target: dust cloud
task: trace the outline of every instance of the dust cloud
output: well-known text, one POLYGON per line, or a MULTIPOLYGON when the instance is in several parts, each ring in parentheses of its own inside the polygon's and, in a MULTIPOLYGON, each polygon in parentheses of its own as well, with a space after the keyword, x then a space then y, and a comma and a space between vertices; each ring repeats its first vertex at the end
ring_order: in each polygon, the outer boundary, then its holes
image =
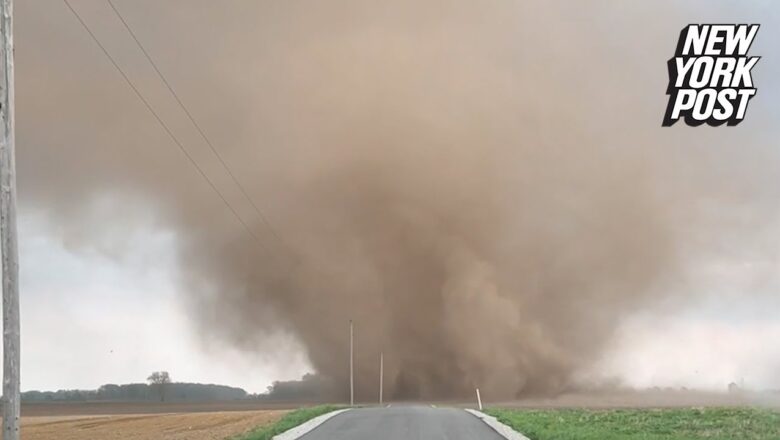
POLYGON ((700 173, 681 145, 689 135, 659 131, 665 96, 665 61, 673 51, 679 27, 643 27, 647 41, 623 42, 625 32, 668 12, 640 5, 616 26, 591 8, 505 2, 346 2, 274 2, 180 8, 117 2, 265 218, 253 210, 181 113, 109 10, 98 4, 76 5, 229 201, 258 239, 248 233, 182 156, 65 9, 19 4, 18 72, 20 197, 29 212, 44 213, 72 246, 134 247, 134 223, 148 221, 177 235, 183 297, 203 334, 248 351, 264 350, 273 361, 273 348, 264 343, 269 334, 289 333, 301 342, 316 372, 334 383, 337 397, 347 394, 348 320, 356 327, 356 390, 362 400, 376 396, 379 351, 384 352, 386 395, 391 398, 447 398, 471 395, 476 386, 495 399, 571 390, 576 372, 596 359, 624 315, 657 300, 666 285, 678 279, 693 245, 685 238, 701 216, 692 203, 700 173), (655 72, 640 66, 638 51, 654 60, 655 72), (46 74, 55 65, 61 75, 46 74))

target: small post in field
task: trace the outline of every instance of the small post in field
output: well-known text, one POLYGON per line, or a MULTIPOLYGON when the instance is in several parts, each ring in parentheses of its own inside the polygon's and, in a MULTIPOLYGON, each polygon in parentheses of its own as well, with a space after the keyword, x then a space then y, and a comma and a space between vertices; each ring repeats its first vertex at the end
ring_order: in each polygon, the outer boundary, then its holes
POLYGON ((383 403, 383 352, 380 352, 380 359, 379 380, 379 405, 381 406, 383 403))
POLYGON ((353 357, 353 321, 351 320, 349 321, 350 329, 350 406, 354 406, 354 392, 353 357))
POLYGON ((483 408, 480 394, 479 388, 476 388, 476 393, 478 405, 478 408, 481 412, 483 408))

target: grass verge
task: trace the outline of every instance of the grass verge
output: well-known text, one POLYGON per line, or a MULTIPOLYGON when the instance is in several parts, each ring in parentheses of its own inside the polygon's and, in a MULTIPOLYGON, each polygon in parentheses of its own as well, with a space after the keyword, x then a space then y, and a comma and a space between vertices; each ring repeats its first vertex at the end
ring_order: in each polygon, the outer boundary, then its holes
POLYGON ((780 439, 780 413, 764 409, 738 408, 684 408, 678 409, 667 409, 567 410, 529 410, 491 409, 486 412, 533 440, 776 440, 780 439))
POLYGON ((281 419, 274 423, 269 425, 263 426, 243 434, 231 438, 231 440, 271 440, 273 437, 320 415, 344 408, 343 406, 331 405, 319 405, 319 406, 300 408, 284 415, 281 419))

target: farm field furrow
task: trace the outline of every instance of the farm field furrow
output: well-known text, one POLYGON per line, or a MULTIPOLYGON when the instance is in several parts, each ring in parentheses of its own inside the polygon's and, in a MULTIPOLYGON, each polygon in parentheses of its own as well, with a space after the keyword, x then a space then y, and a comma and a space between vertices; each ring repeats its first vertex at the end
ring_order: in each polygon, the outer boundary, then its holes
POLYGON ((117 439, 130 440, 220 440, 278 420, 287 411, 281 410, 262 410, 256 411, 201 412, 193 413, 116 415, 74 416, 35 416, 22 418, 22 437, 26 440, 109 440, 117 439))

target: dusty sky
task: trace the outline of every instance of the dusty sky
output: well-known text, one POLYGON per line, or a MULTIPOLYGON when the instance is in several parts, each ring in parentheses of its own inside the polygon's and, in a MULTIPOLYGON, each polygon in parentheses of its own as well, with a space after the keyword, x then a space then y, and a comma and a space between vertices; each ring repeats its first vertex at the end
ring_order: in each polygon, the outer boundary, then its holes
MULTIPOLYGON (((717 179, 716 192, 695 199, 707 216, 704 232, 692 241, 707 241, 707 251, 685 266, 684 281, 668 285, 678 294, 626 314, 597 362, 580 373, 587 377, 616 377, 633 386, 681 386, 721 389, 731 380, 757 388, 780 388, 780 322, 776 317, 780 307, 780 229, 777 214, 780 197, 780 152, 777 148, 780 59, 775 41, 780 41, 780 5, 770 1, 736 2, 600 2, 577 8, 546 2, 488 3, 484 15, 473 14, 474 22, 504 17, 498 28, 519 26, 501 48, 532 45, 551 58, 537 58, 533 68, 580 69, 589 82, 572 86, 568 72, 550 71, 551 81, 562 81, 561 91, 583 95, 558 97, 592 137, 610 139, 611 145, 651 149, 678 173, 690 163, 691 180, 717 179), (759 91, 749 108, 746 121, 736 128, 660 128, 665 103, 666 61, 672 55, 680 28, 694 22, 763 24, 751 52, 763 57, 753 74, 759 91), (579 41, 573 66, 562 62, 573 40, 579 41), (592 100, 601 91, 618 110, 592 100)), ((141 381, 153 370, 168 369, 175 380, 222 383, 260 392, 274 379, 294 379, 312 368, 300 342, 282 327, 264 334, 255 351, 245 344, 228 344, 204 331, 202 318, 194 322, 189 283, 181 281, 189 260, 180 254, 181 237, 161 213, 166 211, 135 188, 134 179, 152 179, 164 194, 191 189, 187 203, 203 198, 204 209, 225 209, 178 153, 61 1, 16 2, 17 98, 22 299, 22 389, 95 388, 101 384, 141 381), (98 166, 115 156, 133 166, 149 167, 150 173, 117 173, 115 168, 98 166), (155 171, 155 163, 135 159, 159 150, 162 163, 185 171, 155 171), (75 161, 68 151, 93 151, 75 161), (82 185, 61 185, 60 176, 82 185)), ((292 64, 283 49, 305 44, 281 29, 318 23, 318 13, 326 15, 336 29, 353 26, 362 17, 386 14, 409 28, 427 25, 439 15, 457 17, 464 13, 433 1, 414 15, 377 7, 342 8, 332 15, 322 2, 295 2, 283 13, 275 2, 166 2, 119 0, 115 2, 218 147, 261 137, 265 143, 285 143, 278 113, 265 109, 265 97, 285 109, 285 90, 265 90, 260 84, 281 75, 273 67, 292 64)), ((188 145, 199 141, 104 1, 72 0, 74 6, 188 145)), ((258 182, 270 219, 282 218, 284 199, 272 170, 258 182)), ((241 176, 268 169, 251 162, 265 158, 259 146, 249 158, 228 149, 227 158, 241 176)), ((555 124, 555 113, 537 114, 541 137, 566 128, 555 124)), ((208 174, 219 169, 208 154, 193 150, 208 174)), ((517 118, 536 114, 531 104, 517 118)), ((404 51, 403 38, 395 50, 404 51)))

